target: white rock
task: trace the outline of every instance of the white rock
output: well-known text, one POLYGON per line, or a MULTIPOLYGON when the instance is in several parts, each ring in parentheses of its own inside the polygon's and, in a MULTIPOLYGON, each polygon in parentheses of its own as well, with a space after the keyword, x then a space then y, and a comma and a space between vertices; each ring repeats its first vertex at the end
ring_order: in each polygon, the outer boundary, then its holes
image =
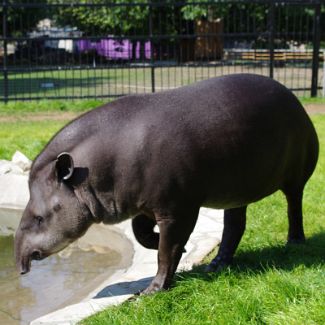
POLYGON ((4 175, 5 174, 10 173, 11 169, 12 171, 11 164, 11 163, 5 160, 0 160, 0 175, 4 175))
POLYGON ((5 208, 20 209, 24 209, 29 199, 28 178, 26 175, 5 174, 0 176, 0 208, 5 207, 5 208))
POLYGON ((14 234, 14 230, 13 229, 9 229, 8 227, 0 225, 0 235, 3 236, 9 236, 14 234))
POLYGON ((14 163, 13 163, 9 161, 4 160, 0 160, 0 175, 10 174, 14 174, 19 175, 24 174, 24 172, 22 168, 14 163))
POLYGON ((18 166, 25 172, 31 169, 32 161, 28 159, 25 155, 18 151, 16 151, 12 158, 12 162, 16 165, 18 166))

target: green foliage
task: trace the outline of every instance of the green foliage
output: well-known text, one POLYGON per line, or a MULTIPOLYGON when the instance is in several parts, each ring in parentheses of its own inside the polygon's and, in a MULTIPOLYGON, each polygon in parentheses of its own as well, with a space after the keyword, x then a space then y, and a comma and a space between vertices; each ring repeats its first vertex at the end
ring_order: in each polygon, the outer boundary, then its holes
MULTIPOLYGON (((107 6, 97 6, 93 7, 81 6, 59 7, 56 15, 55 16, 57 22, 62 26, 69 25, 75 27, 77 27, 87 35, 121 35, 141 30, 142 34, 147 32, 148 24, 146 23, 149 11, 148 6, 134 5, 130 6, 127 4, 138 4, 144 2, 141 0, 116 0, 112 6, 112 1, 107 1, 108 2, 107 6)), ((102 4, 106 1, 101 0, 93 0, 91 4, 102 4)), ((80 0, 79 3, 89 3, 89 0, 80 0)), ((49 2, 57 2, 57 0, 49 0, 49 2)))
MULTIPOLYGON (((14 7, 16 8, 8 7, 7 10, 7 36, 17 36, 15 37, 23 36, 26 32, 30 32, 36 25, 39 20, 46 18, 46 11, 42 8, 22 8, 14 7)), ((30 0, 20 0, 19 3, 22 4, 30 3, 30 0)), ((4 7, 0 5, 0 16, 2 17, 4 11, 4 7)), ((0 33, 3 34, 3 25, 1 22, 0 27, 0 33)), ((47 0, 42 0, 37 3, 44 3, 46 6, 47 0)))
MULTIPOLYGON (((107 0, 80 0, 76 2, 72 0, 65 1, 61 0, 40 0, 37 4, 44 3, 45 7, 8 8, 8 31, 13 36, 21 36, 27 31, 31 31, 39 20, 50 17, 56 20, 59 25, 77 27, 88 36, 138 34, 147 35, 149 26, 149 7, 144 0, 117 0, 113 1, 107 0), (45 6, 48 4, 71 3, 71 6, 58 7, 50 8, 45 6), (99 6, 78 6, 79 3, 84 4, 91 3, 99 6), (108 4, 103 6, 99 4, 108 4)), ((253 26, 258 30, 265 31, 269 3, 232 2, 203 0, 195 1, 195 5, 191 4, 192 1, 184 1, 184 5, 180 6, 179 2, 173 7, 174 0, 166 0, 166 6, 152 6, 154 22, 159 21, 159 26, 154 23, 153 28, 158 27, 157 32, 173 33, 177 27, 174 20, 179 18, 189 21, 200 19, 212 20, 223 17, 226 31, 231 32, 246 32, 247 26, 253 26), (177 14, 181 10, 181 15, 177 14), (160 17, 158 21, 154 19, 160 17)), ((276 6, 276 28, 278 32, 292 31, 297 32, 297 28, 303 26, 311 31, 314 12, 314 6, 295 6, 288 4, 281 4, 276 6)), ((321 30, 325 25, 325 6, 321 7, 321 30)), ((30 3, 30 0, 21 0, 20 3, 30 3)), ((4 7, 0 7, 1 15, 4 7)), ((0 29, 2 34, 2 23, 0 29)), ((152 0, 153 4, 157 1, 152 0)))

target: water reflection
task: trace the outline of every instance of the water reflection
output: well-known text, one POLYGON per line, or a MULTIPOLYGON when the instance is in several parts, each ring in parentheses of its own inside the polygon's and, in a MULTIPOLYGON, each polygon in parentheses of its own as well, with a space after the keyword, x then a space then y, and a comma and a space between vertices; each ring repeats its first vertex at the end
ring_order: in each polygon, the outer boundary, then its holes
POLYGON ((39 262, 33 262, 31 272, 23 276, 18 275, 14 265, 13 254, 13 236, 3 237, 0 236, 0 324, 12 325, 25 324, 40 316, 69 304, 79 301, 80 297, 84 297, 88 293, 114 272, 119 264, 121 257, 117 252, 105 247, 94 249, 94 247, 88 247, 88 251, 79 249, 76 245, 70 249, 69 256, 65 258, 56 255, 39 262))

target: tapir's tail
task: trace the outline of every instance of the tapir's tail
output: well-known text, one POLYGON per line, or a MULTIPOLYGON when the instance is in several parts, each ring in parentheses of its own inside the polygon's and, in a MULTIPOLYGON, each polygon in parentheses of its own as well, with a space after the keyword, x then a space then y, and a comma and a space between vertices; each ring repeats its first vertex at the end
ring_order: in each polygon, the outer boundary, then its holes
MULTIPOLYGON (((156 222, 155 220, 150 218, 145 215, 139 215, 132 219, 132 227, 135 237, 140 244, 146 248, 158 250, 159 242, 159 233, 155 232, 154 231, 154 227, 156 226, 156 222)), ((185 248, 184 248, 182 253, 186 252, 185 248)))
POLYGON ((150 218, 145 215, 139 215, 132 219, 132 226, 135 237, 140 244, 146 248, 151 249, 158 249, 159 241, 159 233, 154 232, 154 228, 156 224, 155 220, 150 218))

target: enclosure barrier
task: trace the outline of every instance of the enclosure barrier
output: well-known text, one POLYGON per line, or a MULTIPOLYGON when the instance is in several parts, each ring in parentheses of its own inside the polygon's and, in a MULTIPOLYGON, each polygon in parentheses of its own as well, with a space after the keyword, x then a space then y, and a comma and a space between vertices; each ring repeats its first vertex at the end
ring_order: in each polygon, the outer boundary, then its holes
POLYGON ((200 80, 232 73, 256 73, 268 76, 281 82, 300 96, 316 96, 324 81, 325 13, 325 0, 286 0, 276 1, 266 0, 164 1, 122 0, 116 1, 96 0, 90 1, 30 0, 3 0, 0 6, 2 17, 0 48, 0 95, 3 102, 19 100, 98 98, 112 98, 133 93, 154 92, 177 87, 200 80))

